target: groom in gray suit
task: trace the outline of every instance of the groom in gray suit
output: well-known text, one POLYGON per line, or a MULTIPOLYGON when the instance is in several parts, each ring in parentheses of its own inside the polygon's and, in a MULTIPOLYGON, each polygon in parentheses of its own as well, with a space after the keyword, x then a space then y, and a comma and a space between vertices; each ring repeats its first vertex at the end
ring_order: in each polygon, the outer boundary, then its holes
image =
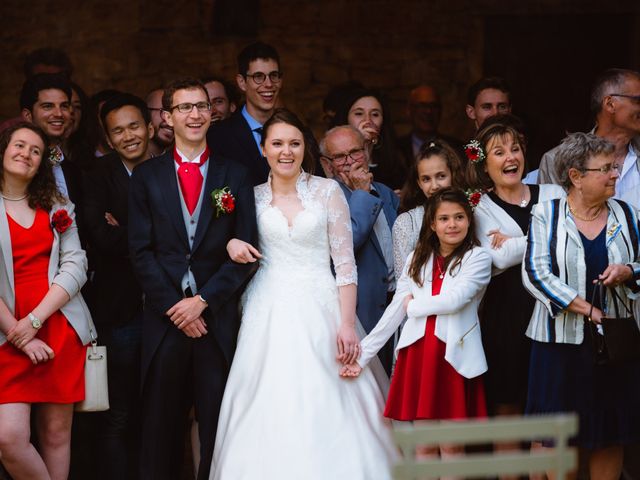
MULTIPOLYGON (((320 145, 323 163, 327 169, 339 183, 349 204, 353 234, 354 250, 358 273, 358 288, 357 315, 367 334, 373 329, 381 317, 395 290, 395 280, 393 268, 393 250, 391 229, 396 219, 399 202, 398 196, 386 185, 373 181, 373 176, 369 169, 369 150, 361 133, 355 128, 348 126, 338 126, 328 131, 320 145)), ((388 374, 391 369, 393 353, 392 340, 378 354, 388 374)))

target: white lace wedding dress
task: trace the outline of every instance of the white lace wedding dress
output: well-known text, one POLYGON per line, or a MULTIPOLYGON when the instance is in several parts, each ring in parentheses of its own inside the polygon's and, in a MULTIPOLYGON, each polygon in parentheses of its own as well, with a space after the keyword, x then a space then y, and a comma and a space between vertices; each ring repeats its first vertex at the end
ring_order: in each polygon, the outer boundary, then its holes
POLYGON ((336 340, 340 317, 337 286, 356 282, 357 276, 353 253, 351 226, 348 205, 337 182, 301 173, 297 183, 297 192, 304 209, 295 217, 291 228, 281 210, 271 205, 271 188, 269 182, 255 188, 260 243, 259 248, 263 256, 260 267, 243 296, 243 313, 237 348, 222 403, 210 480, 367 480, 388 479, 395 454, 388 421, 383 418, 384 398, 371 370, 365 369, 357 379, 346 380, 339 377, 336 340), (332 276, 330 264, 333 258, 337 277, 332 276))

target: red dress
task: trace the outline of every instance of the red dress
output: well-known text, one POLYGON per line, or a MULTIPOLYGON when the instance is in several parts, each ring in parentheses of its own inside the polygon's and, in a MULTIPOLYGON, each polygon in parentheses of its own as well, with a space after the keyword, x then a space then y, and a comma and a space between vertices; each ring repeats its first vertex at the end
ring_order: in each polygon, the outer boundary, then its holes
MULTIPOLYGON (((36 336, 52 348, 56 356, 51 360, 35 365, 31 361, 28 356, 8 342, 0 346, 0 403, 74 403, 84 399, 84 366, 86 349, 73 328, 61 312, 57 311, 46 320, 36 336)), ((20 319, 26 316, 38 305, 49 289, 48 278, 48 268, 53 239, 53 234, 47 212, 37 208, 33 225, 29 228, 22 227, 7 214, 13 255, 15 295, 15 318, 20 319)))
MULTIPOLYGON (((453 419, 462 419, 476 417, 487 417, 486 406, 482 377, 468 379, 459 374, 445 359, 446 344, 435 336, 436 315, 427 317, 424 337, 399 351, 386 405, 384 416, 401 421, 453 419)), ((440 294, 442 282, 440 265, 444 262, 443 257, 435 256, 432 280, 432 296, 440 294)))

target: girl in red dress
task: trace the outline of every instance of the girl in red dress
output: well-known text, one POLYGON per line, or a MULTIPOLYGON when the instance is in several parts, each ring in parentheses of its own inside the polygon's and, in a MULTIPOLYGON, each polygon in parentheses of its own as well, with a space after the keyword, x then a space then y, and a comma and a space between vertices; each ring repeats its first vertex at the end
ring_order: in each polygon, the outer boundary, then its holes
MULTIPOLYGON (((362 369, 399 327, 406 314, 408 318, 403 328, 397 347, 397 361, 384 414, 390 418, 401 421, 459 419, 487 416, 481 376, 487 369, 481 340, 477 309, 491 274, 491 258, 478 244, 475 236, 472 210, 466 195, 461 191, 448 188, 435 193, 427 206, 416 249, 408 257, 393 299, 375 328, 362 342, 362 354, 357 362, 343 366, 340 373, 346 377, 359 375, 362 369)), ((452 454, 460 451, 461 447, 441 446, 441 451, 452 454)), ((431 450, 422 448, 417 453, 422 456, 433 454, 431 450)))
POLYGON ((68 478, 73 404, 84 399, 84 368, 86 345, 90 339, 91 320, 79 290, 86 280, 86 257, 80 246, 73 215, 73 206, 57 190, 51 164, 46 156, 47 137, 37 126, 22 123, 5 131, 0 138, 0 195, 0 460, 13 479, 64 479, 68 478), (37 432, 39 451, 30 443, 32 405, 37 432))

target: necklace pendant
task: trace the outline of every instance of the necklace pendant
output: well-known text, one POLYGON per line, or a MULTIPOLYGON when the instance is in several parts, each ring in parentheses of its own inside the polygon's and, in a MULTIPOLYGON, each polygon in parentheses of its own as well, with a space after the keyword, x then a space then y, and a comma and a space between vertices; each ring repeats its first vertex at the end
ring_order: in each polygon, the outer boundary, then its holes
POLYGON ((440 279, 443 279, 444 278, 444 274, 442 273, 440 273, 439 276, 440 279))
POLYGON ((522 208, 526 207, 528 203, 526 199, 523 199, 520 203, 520 207, 522 208))

